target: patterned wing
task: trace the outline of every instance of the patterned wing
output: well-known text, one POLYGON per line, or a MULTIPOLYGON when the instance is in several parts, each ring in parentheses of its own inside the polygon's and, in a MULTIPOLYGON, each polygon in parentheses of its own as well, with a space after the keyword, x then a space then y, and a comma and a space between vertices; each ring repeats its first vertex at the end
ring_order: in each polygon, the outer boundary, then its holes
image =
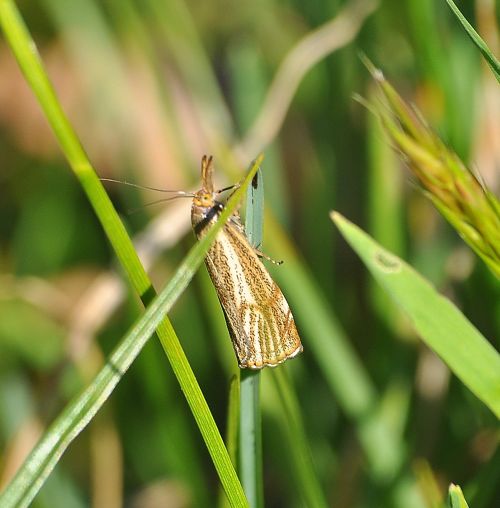
POLYGON ((281 291, 255 253, 240 228, 229 224, 221 232, 206 257, 206 264, 224 311, 230 334, 240 367, 257 369, 267 366, 274 366, 302 352, 302 347, 289 306, 281 291))

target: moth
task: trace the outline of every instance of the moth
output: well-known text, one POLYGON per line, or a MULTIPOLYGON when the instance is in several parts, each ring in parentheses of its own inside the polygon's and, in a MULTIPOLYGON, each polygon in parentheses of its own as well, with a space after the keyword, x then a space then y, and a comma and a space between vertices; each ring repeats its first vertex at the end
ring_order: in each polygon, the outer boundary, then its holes
MULTIPOLYGON (((273 367, 299 354, 303 349, 290 308, 280 289, 262 263, 256 251, 250 244, 246 236, 239 212, 235 212, 220 231, 205 258, 205 263, 223 310, 238 363, 240 368, 260 369, 267 366, 273 367)), ((213 179, 213 157, 203 156, 201 163, 202 188, 194 194, 191 210, 191 218, 193 229, 198 239, 202 238, 219 217, 225 206, 216 199, 220 191, 214 190, 213 179)))
MULTIPOLYGON (((260 369, 267 366, 273 367, 299 354, 303 349, 290 308, 280 289, 273 280, 261 261, 257 252, 250 244, 246 236, 239 212, 235 212, 217 235, 205 258, 205 263, 222 307, 238 363, 240 368, 260 369)), ((218 219, 225 205, 217 200, 218 195, 230 188, 214 191, 213 178, 213 157, 203 156, 201 163, 202 188, 194 193, 182 191, 170 191, 104 178, 100 180, 115 182, 155 191, 175 193, 173 197, 152 202, 152 204, 182 197, 193 197, 191 211, 192 226, 196 237, 200 240, 218 219)))

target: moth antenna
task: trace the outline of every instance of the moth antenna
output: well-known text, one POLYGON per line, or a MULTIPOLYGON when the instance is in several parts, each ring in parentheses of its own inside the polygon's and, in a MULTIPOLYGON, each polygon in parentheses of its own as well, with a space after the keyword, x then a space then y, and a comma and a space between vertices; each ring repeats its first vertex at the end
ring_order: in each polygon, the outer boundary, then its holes
POLYGON ((174 196, 167 198, 165 198, 146 203, 136 208, 127 210, 128 215, 129 214, 133 214, 138 212, 144 209, 144 208, 152 206, 169 201, 171 201, 187 196, 180 195, 176 195, 178 196, 174 196))
POLYGON ((180 197, 194 197, 194 193, 190 192, 183 191, 177 190, 170 190, 153 187, 140 185, 126 181, 119 180, 107 178, 100 178, 101 181, 106 182, 118 183, 140 189, 145 190, 149 190, 158 192, 171 193, 176 193, 180 197))

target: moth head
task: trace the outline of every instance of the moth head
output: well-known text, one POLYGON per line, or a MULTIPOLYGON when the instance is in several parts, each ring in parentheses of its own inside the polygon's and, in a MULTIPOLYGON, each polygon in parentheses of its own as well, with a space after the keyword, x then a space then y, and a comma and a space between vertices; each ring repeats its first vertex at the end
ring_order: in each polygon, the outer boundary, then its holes
POLYGON ((206 208, 212 207, 215 201, 216 192, 214 191, 213 178, 213 157, 204 155, 201 161, 201 170, 202 188, 197 192, 195 194, 193 201, 193 205, 197 207, 206 208))
POLYGON ((212 192, 208 192, 207 190, 203 188, 196 193, 193 199, 193 205, 203 208, 209 208, 213 206, 215 201, 215 197, 216 193, 212 192))

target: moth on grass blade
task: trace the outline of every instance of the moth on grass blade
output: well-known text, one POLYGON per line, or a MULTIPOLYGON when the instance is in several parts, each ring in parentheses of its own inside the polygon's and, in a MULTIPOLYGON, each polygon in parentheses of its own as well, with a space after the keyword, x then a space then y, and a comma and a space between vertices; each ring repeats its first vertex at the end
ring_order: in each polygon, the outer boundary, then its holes
MULTIPOLYGON (((260 260, 258 255, 247 239, 240 217, 239 212, 235 212, 217 236, 205 259, 205 263, 223 309, 235 352, 241 368, 259 369, 268 366, 275 366, 300 353, 303 348, 288 304, 281 291, 260 260)), ((216 221, 225 206, 215 199, 220 192, 213 189, 213 158, 204 156, 201 163, 202 188, 194 195, 191 212, 191 218, 194 231, 197 237, 201 238, 216 221)))
MULTIPOLYGON (((205 263, 221 304, 240 368, 260 369, 267 366, 274 367, 300 353, 303 348, 288 304, 281 291, 260 260, 258 252, 249 244, 239 213, 235 212, 217 235, 205 258, 205 263)), ((198 239, 202 238, 210 228, 218 219, 224 208, 224 204, 217 200, 218 195, 234 187, 214 191, 213 178, 213 157, 203 156, 201 163, 202 188, 198 192, 170 191, 137 185, 127 182, 120 182, 132 186, 158 191, 175 193, 173 197, 149 203, 153 204, 181 197, 192 197, 191 218, 193 229, 198 239)), ((117 181, 103 178, 103 181, 117 181)))

